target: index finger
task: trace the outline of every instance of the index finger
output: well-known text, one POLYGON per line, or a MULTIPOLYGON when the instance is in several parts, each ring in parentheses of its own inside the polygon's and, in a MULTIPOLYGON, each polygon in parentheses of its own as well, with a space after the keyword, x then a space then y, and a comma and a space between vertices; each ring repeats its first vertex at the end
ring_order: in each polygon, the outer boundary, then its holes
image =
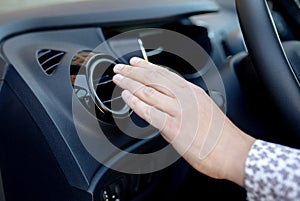
POLYGON ((152 69, 157 67, 157 65, 153 64, 152 63, 138 57, 132 57, 129 62, 130 64, 131 65, 135 67, 148 68, 152 69))
POLYGON ((141 83, 147 86, 150 86, 155 89, 172 97, 179 91, 187 87, 191 84, 178 75, 172 72, 165 68, 156 65, 141 59, 139 59, 138 63, 132 62, 132 60, 136 60, 136 57, 130 61, 137 66, 133 66, 121 64, 115 65, 114 72, 141 83))

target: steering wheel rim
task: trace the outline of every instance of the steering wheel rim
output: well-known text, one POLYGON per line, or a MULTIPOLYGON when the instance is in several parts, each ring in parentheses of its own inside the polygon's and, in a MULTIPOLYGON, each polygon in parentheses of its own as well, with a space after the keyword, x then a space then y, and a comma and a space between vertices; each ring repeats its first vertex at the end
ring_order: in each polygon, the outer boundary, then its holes
POLYGON ((291 129, 291 130, 300 142, 300 82, 288 60, 283 48, 267 3, 266 0, 236 0, 236 7, 241 27, 247 48, 254 65, 256 72, 270 97, 279 113, 283 118, 291 129))

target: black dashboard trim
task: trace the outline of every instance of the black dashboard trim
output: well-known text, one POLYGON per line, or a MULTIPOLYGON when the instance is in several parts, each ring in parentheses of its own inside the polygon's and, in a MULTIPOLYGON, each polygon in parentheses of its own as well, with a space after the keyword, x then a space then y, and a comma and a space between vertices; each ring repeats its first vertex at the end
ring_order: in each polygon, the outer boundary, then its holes
POLYGON ((117 0, 103 1, 97 1, 85 1, 73 3, 50 6, 37 9, 31 9, 20 11, 17 13, 8 13, 0 15, 0 42, 11 36, 21 33, 39 30, 45 30, 53 28, 70 28, 86 26, 98 26, 106 24, 121 24, 141 22, 158 21, 189 16, 196 14, 212 12, 218 11, 218 6, 215 2, 206 0, 191 0, 187 1, 183 0, 166 0, 162 1, 158 0, 149 1, 131 0, 125 4, 121 4, 115 1, 117 0))

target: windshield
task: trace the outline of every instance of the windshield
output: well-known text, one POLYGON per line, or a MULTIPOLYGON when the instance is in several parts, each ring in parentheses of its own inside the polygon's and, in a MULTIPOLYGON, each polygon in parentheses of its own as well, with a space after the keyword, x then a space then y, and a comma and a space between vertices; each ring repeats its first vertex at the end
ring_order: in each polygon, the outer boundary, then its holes
POLYGON ((32 8, 37 7, 45 6, 49 5, 65 3, 70 2, 83 1, 85 0, 45 0, 47 1, 39 0, 0 0, 0 13, 12 12, 24 9, 32 8))

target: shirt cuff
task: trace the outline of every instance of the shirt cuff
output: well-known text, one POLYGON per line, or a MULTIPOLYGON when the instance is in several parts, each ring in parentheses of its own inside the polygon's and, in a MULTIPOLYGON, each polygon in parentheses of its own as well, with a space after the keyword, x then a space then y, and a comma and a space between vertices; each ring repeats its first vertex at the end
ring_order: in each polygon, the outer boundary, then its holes
POLYGON ((260 140, 256 140, 252 146, 248 155, 245 166, 245 172, 244 185, 247 192, 247 196, 249 201, 259 200, 260 201, 282 200, 286 201, 291 200, 300 200, 300 152, 299 150, 276 144, 267 142, 260 140))

